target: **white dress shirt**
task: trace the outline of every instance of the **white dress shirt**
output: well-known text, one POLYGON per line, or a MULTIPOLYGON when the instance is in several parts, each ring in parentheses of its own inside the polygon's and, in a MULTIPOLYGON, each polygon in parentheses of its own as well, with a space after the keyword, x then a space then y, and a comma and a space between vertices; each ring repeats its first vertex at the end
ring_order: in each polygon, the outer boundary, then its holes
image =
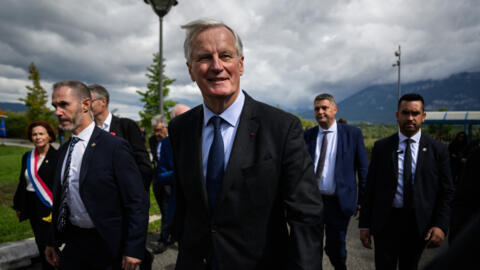
MULTIPOLYGON (((393 202, 392 206, 396 208, 403 208, 403 189, 404 191, 403 172, 404 158, 406 147, 406 140, 408 138, 399 131, 398 130, 399 139, 399 143, 397 152, 398 154, 398 183, 393 202)), ((412 156, 412 163, 411 167, 412 171, 412 184, 414 183, 417 160, 419 147, 419 143, 421 136, 421 129, 415 135, 409 138, 413 141, 410 142, 410 148, 412 156)))
POLYGON ((337 153, 337 125, 336 121, 326 130, 322 129, 319 125, 319 132, 317 136, 317 140, 316 144, 314 164, 316 173, 321 150, 323 138, 325 136, 324 132, 329 131, 326 136, 327 136, 327 146, 324 167, 319 184, 319 188, 321 193, 325 195, 334 195, 336 187, 335 178, 335 165, 337 153))
MULTIPOLYGON (((95 126, 93 121, 88 127, 83 130, 77 135, 71 135, 74 137, 78 137, 80 140, 76 144, 73 150, 71 160, 68 180, 69 182, 69 187, 67 197, 67 202, 70 212, 70 222, 74 225, 83 228, 93 228, 94 225, 89 215, 81 198, 79 190, 79 182, 80 172, 82 164, 82 160, 95 126)), ((65 165, 68 153, 68 149, 63 162, 62 169, 62 183, 65 181, 63 173, 65 169, 65 165)))
MULTIPOLYGON (((245 99, 244 93, 241 90, 234 103, 218 116, 224 120, 221 124, 221 130, 225 151, 225 156, 224 169, 226 168, 233 145, 234 140, 244 103, 245 99)), ((208 125, 210 118, 216 115, 203 104, 204 114, 202 134, 202 150, 203 172, 204 178, 206 178, 208 158, 209 151, 214 137, 214 131, 213 124, 208 125)))
POLYGON ((108 132, 110 131, 111 123, 112 119, 112 115, 109 111, 109 113, 107 117, 103 123, 102 126, 100 126, 98 127, 105 131, 108 132))

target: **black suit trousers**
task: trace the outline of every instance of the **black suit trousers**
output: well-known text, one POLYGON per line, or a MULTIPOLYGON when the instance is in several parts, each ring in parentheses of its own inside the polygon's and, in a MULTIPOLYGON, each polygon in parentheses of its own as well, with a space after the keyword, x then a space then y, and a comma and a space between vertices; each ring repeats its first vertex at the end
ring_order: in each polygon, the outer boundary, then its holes
POLYGON ((84 229, 71 225, 69 225, 66 232, 65 232, 67 240, 64 248, 60 254, 60 270, 83 270, 87 269, 92 270, 121 270, 121 258, 113 258, 109 251, 106 243, 95 228, 91 229, 84 229))
POLYGON ((375 261, 376 269, 387 270, 397 270, 397 263, 400 270, 416 270, 422 253, 425 247, 426 243, 420 236, 417 228, 414 211, 413 209, 397 208, 392 208, 391 214, 386 225, 382 231, 374 235, 375 255, 375 261))
POLYGON ((29 220, 34 233, 35 239, 39 253, 40 259, 42 266, 42 270, 47 270, 54 269, 46 260, 45 253, 44 253, 49 234, 50 227, 50 223, 48 223, 43 220, 41 208, 45 207, 39 199, 35 192, 29 192, 27 191, 25 192, 27 204, 26 205, 30 214, 29 220))

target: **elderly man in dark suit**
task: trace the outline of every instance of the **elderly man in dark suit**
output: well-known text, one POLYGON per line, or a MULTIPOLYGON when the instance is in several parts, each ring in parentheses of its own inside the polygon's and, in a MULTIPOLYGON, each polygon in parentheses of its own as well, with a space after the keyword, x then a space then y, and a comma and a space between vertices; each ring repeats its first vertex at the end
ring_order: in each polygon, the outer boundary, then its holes
POLYGON ((357 214, 365 190, 368 160, 361 130, 356 127, 341 123, 334 119, 338 109, 334 97, 326 92, 317 96, 314 101, 314 114, 319 125, 306 131, 304 135, 310 155, 314 161, 317 184, 324 201, 324 223, 326 238, 325 250, 336 270, 346 269, 346 236, 350 217, 357 214), (357 176, 359 188, 357 190, 357 176))
POLYGON ((306 149, 299 120, 294 116, 255 100, 240 90, 240 77, 243 73, 244 66, 241 39, 231 28, 220 22, 212 20, 198 20, 183 26, 187 33, 184 45, 187 64, 191 79, 197 83, 203 97, 203 104, 171 120, 169 128, 175 174, 176 196, 175 228, 179 246, 176 269, 231 269, 321 269, 321 227, 322 199, 314 180, 313 165, 306 149))
POLYGON ((62 129, 73 132, 70 141, 60 148, 53 190, 54 198, 52 224, 52 237, 45 253, 49 263, 62 269, 135 269, 140 263, 144 255, 148 218, 148 200, 141 181, 141 176, 127 141, 119 137, 111 135, 95 126, 90 115, 91 100, 89 91, 83 83, 76 81, 61 81, 53 85, 52 103, 62 129), (58 248, 62 243, 66 243, 58 258, 58 248))
POLYGON ((417 269, 418 262, 425 247, 437 247, 443 242, 450 221, 451 203, 453 196, 453 187, 449 165, 449 154, 446 146, 421 133, 421 125, 426 117, 423 98, 417 94, 406 94, 399 99, 396 116, 399 127, 399 132, 387 138, 377 141, 374 146, 367 178, 367 186, 365 198, 361 208, 359 225, 360 229, 360 239, 365 247, 371 248, 371 235, 374 235, 375 251, 375 264, 377 269, 397 269, 397 263, 400 269, 417 269))

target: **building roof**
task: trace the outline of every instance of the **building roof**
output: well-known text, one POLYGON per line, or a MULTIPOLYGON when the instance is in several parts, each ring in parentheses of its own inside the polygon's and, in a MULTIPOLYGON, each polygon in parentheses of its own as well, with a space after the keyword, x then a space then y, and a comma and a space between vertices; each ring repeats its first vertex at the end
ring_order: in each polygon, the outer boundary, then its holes
POLYGON ((460 125, 467 124, 476 124, 476 125, 480 124, 480 111, 447 111, 443 112, 439 111, 426 111, 426 117, 425 124, 462 124, 460 125))

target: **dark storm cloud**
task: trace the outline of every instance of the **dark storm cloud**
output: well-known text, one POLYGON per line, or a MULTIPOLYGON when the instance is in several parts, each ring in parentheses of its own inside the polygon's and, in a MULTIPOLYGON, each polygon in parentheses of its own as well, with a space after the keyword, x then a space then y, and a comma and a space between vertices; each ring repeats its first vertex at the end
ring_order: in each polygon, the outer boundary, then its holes
MULTIPOLYGON (((292 109, 311 105, 311 100, 318 92, 331 92, 339 101, 372 84, 392 83, 396 81, 396 69, 391 66, 395 60, 394 51, 402 45, 402 82, 426 79, 438 79, 457 72, 480 69, 480 6, 476 0, 425 0, 362 0, 356 1, 270 0, 266 1, 204 0, 181 0, 164 19, 163 45, 167 76, 177 80, 171 86, 170 98, 196 104, 201 102, 200 90, 190 81, 183 54, 184 31, 179 26, 199 17, 221 19, 236 29, 244 41, 245 71, 240 86, 256 98, 271 104, 292 109)), ((136 89, 144 90, 148 81, 145 75, 147 67, 151 65, 154 52, 158 52, 158 18, 142 0, 76 1, 72 0, 58 1, 41 0, 33 1, 4 0, 0 2, 0 92, 6 101, 12 101, 24 96, 28 65, 33 61, 39 68, 44 86, 50 87, 53 82, 67 78, 106 85, 112 96, 112 105, 122 110, 121 114, 138 119, 138 110, 142 108, 136 89)))

